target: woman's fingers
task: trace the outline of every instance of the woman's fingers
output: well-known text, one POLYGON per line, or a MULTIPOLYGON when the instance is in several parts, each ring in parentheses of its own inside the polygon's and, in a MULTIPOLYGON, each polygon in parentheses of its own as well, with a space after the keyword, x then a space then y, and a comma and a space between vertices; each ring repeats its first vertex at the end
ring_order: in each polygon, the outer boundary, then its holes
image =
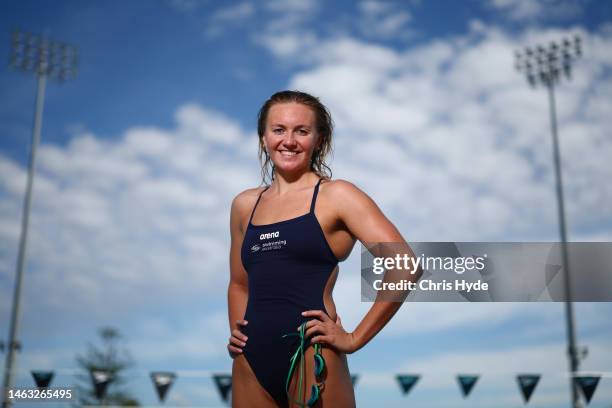
POLYGON ((310 316, 318 318, 322 321, 331 321, 331 320, 327 314, 321 310, 309 310, 302 312, 302 316, 306 316, 306 317, 310 316))
POLYGON ((232 330, 232 336, 229 338, 229 342, 227 346, 229 352, 231 357, 234 358, 237 354, 241 354, 243 352, 242 347, 246 346, 246 340, 249 338, 242 333, 237 329, 232 330))
MULTIPOLYGON (((228 343, 227 347, 231 357, 234 358, 237 354, 241 354, 243 352, 242 347, 245 347, 248 336, 244 335, 240 330, 236 328, 231 331, 231 336, 228 343)), ((235 322, 239 325, 243 326, 249 323, 245 320, 239 320, 235 322)))
MULTIPOLYGON (((339 327, 341 332, 345 332, 341 324, 340 316, 336 314, 336 319, 334 322, 323 310, 308 310, 301 313, 306 317, 315 317, 315 319, 310 320, 306 322, 304 327, 306 336, 310 336, 317 332, 321 332, 325 334, 328 330, 332 334, 338 331, 337 328, 339 327), (325 329, 328 327, 330 329, 325 329)), ((300 327, 299 326, 295 329, 299 331, 300 327)))
MULTIPOLYGON (((229 340, 228 347, 231 351, 233 347, 234 352, 241 352, 243 350, 231 345, 234 344, 239 346, 244 347, 249 336, 244 335, 237 327, 231 331, 232 338, 231 336, 229 340)), ((236 323, 240 326, 244 326, 248 324, 248 321, 244 320, 237 320, 236 323)))
POLYGON ((241 352, 243 351, 242 348, 238 347, 234 344, 228 344, 228 349, 235 352, 241 352))
POLYGON ((343 332, 331 335, 329 334, 326 335, 322 334, 312 337, 310 341, 311 344, 318 343, 326 344, 340 351, 348 354, 352 353, 357 349, 354 336, 352 333, 343 332))
POLYGON ((316 336, 311 339, 311 343, 320 343, 333 344, 333 342, 331 336, 319 335, 321 336, 316 336))
POLYGON ((248 336, 244 335, 241 331, 237 329, 233 329, 231 333, 232 335, 233 336, 243 341, 246 341, 248 338, 248 336))
MULTIPOLYGON (((333 323, 333 322, 326 313, 321 310, 308 310, 303 312, 302 311, 302 316, 309 317, 314 317, 320 320, 310 320, 306 322, 305 326, 305 330, 311 327, 315 324, 323 322, 326 323, 326 322, 333 323)), ((299 331, 300 327, 299 326, 295 329, 299 331)))
POLYGON ((236 356, 234 355, 240 354, 243 352, 242 349, 236 347, 231 345, 232 344, 228 344, 228 350, 232 358, 236 356))
POLYGON ((229 338, 229 343, 232 344, 242 347, 246 346, 246 342, 234 336, 233 336, 229 338))
POLYGON ((325 326, 319 322, 318 321, 314 321, 311 325, 311 327, 307 328, 304 333, 304 336, 307 338, 311 336, 316 333, 325 333, 325 326))
POLYGON ((344 328, 340 325, 335 322, 330 321, 328 322, 323 322, 316 320, 312 320, 307 323, 306 328, 304 333, 305 337, 309 337, 315 334, 329 335, 333 335, 344 334, 345 332, 344 328))

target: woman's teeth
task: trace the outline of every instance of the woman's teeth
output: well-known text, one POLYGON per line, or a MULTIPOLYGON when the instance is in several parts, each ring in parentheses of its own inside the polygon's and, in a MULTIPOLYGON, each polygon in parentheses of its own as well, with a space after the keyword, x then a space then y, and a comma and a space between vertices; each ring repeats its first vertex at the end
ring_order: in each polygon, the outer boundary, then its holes
POLYGON ((298 152, 284 151, 280 151, 281 155, 286 156, 295 156, 297 153, 298 152))

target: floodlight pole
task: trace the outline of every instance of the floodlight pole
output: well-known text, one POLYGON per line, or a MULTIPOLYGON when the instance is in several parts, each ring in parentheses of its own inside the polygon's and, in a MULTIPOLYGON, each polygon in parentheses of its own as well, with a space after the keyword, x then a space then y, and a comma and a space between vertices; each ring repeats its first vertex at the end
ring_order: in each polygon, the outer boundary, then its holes
POLYGON ((31 198, 35 171, 36 153, 40 138, 46 83, 47 77, 56 78, 62 81, 76 75, 76 64, 77 60, 76 49, 65 44, 50 42, 45 38, 14 32, 13 37, 10 64, 12 68, 18 68, 24 71, 32 71, 36 73, 38 79, 32 141, 29 159, 27 182, 23 206, 21 229, 17 261, 17 268, 13 296, 12 309, 3 386, 0 395, 2 395, 2 408, 9 408, 12 403, 9 397, 9 390, 13 383, 14 372, 13 368, 16 352, 21 349, 21 345, 17 338, 20 314, 20 297, 27 251, 27 239, 31 206, 31 198))
POLYGON ((568 357, 569 361, 571 400, 573 408, 581 407, 577 385, 574 378, 579 368, 580 360, 576 343, 573 307, 571 289, 571 281, 569 256, 567 246, 567 236, 565 218, 564 197, 562 183, 561 161, 560 154, 554 89, 555 83, 559 81, 562 71, 569 80, 571 73, 571 63, 581 55, 581 40, 577 35, 573 42, 567 39, 563 40, 561 47, 553 41, 548 48, 539 45, 534 49, 526 48, 524 53, 516 53, 516 69, 525 73, 530 85, 534 87, 538 84, 544 84, 548 91, 551 129, 553 144, 553 157, 555 173, 557 202, 562 254, 562 265, 564 273, 565 304, 568 347, 568 357))
POLYGON ((553 143, 553 153, 555 166, 556 181, 556 189, 558 205, 559 220, 562 249, 562 254, 564 270, 566 303, 565 302, 568 343, 568 354, 570 370, 570 383, 572 390, 572 395, 573 407, 580 407, 579 398, 576 385, 573 376, 579 370, 579 361, 575 335, 573 307, 571 293, 571 283, 569 257, 567 247, 567 239, 564 203, 563 197, 562 176, 560 162, 560 153, 558 137, 554 90, 554 85, 552 84, 547 86, 548 90, 550 110, 550 115, 553 143))

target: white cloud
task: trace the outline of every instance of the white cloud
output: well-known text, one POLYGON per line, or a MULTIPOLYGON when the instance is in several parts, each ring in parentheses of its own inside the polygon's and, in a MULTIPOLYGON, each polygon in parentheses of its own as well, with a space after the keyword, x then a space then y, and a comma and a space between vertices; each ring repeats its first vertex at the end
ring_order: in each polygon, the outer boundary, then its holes
POLYGON ((318 10, 319 4, 318 0, 268 0, 264 2, 264 7, 268 10, 273 12, 282 13, 297 13, 303 15, 308 15, 312 14, 318 10))
POLYGON ((192 359, 209 360, 216 358, 229 358, 226 347, 229 329, 226 312, 219 312, 199 314, 190 317, 185 325, 180 318, 181 324, 153 317, 140 321, 135 329, 139 334, 139 338, 131 341, 130 346, 134 351, 134 358, 140 361, 146 361, 150 364, 171 360, 180 361, 184 364, 192 359))
POLYGON ((307 31, 301 32, 294 32, 290 31, 286 32, 282 31, 273 31, 256 35, 254 39, 255 42, 264 46, 274 55, 279 58, 289 59, 295 56, 298 56, 306 50, 314 46, 317 42, 315 34, 307 31))
POLYGON ((488 5, 492 8, 499 10, 501 14, 515 21, 542 19, 564 19, 577 16, 581 13, 581 2, 578 0, 541 0, 537 1, 523 0, 489 0, 488 5))
POLYGON ((490 2, 490 5, 501 10, 508 12, 512 18, 517 19, 521 19, 521 18, 538 16, 542 11, 543 5, 539 2, 520 0, 494 0, 490 2))
POLYGON ((390 11, 392 7, 391 3, 375 0, 367 0, 361 1, 358 5, 359 9, 364 13, 371 14, 379 14, 390 11))
POLYGON ((305 52, 305 50, 317 43, 317 37, 310 23, 319 11, 320 1, 310 0, 305 1, 299 0, 270 0, 264 3, 264 8, 268 13, 262 30, 251 33, 251 38, 254 43, 261 45, 277 57, 288 62, 296 62, 291 60, 305 52))
POLYGON ((213 13, 211 19, 220 22, 239 22, 243 20, 252 16, 255 10, 253 4, 247 1, 231 6, 220 9, 213 13))
POLYGON ((219 9, 212 13, 207 20, 207 25, 206 34, 209 38, 213 38, 225 32, 229 28, 238 26, 250 18, 255 14, 255 6, 249 1, 245 1, 240 3, 219 9))
POLYGON ((360 19, 358 23, 358 27, 361 33, 368 38, 388 39, 393 38, 397 39, 400 38, 407 39, 412 33, 408 25, 413 19, 412 15, 404 4, 402 8, 393 3, 375 0, 367 0, 359 3, 358 7, 361 13, 360 19))

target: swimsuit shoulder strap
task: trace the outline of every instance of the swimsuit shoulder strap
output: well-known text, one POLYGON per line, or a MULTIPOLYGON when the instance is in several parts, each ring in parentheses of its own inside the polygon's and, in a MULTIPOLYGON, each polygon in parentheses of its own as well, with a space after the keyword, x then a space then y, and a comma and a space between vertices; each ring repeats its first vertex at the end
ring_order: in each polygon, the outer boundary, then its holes
POLYGON ((318 194, 319 188, 322 178, 320 178, 315 187, 311 203, 310 209, 310 213, 314 213, 316 199, 318 194))
POLYGON ((260 200, 262 195, 270 186, 268 185, 260 192, 257 199, 250 216, 249 221, 250 226, 252 223, 252 219, 255 212, 255 210, 260 200))

